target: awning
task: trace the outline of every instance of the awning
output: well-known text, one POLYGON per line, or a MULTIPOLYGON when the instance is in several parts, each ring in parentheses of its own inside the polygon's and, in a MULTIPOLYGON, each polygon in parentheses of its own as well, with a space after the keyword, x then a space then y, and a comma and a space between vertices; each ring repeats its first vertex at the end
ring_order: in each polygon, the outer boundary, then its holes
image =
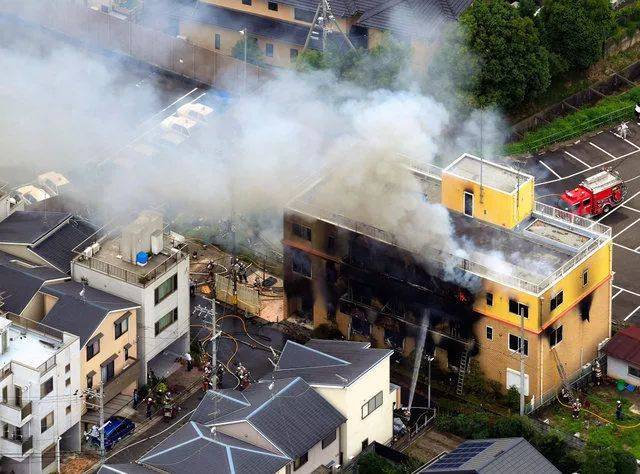
POLYGON ((120 324, 122 322, 127 319, 132 315, 131 311, 127 311, 119 318, 114 322, 114 325, 120 324))

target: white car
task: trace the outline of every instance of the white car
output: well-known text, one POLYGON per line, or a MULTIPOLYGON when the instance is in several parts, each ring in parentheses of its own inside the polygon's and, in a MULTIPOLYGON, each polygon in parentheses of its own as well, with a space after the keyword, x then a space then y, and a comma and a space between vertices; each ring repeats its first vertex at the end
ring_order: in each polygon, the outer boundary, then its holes
POLYGON ((30 204, 34 204, 41 201, 46 200, 52 196, 44 190, 40 188, 33 185, 26 185, 21 187, 20 187, 15 190, 22 198, 30 204))
POLYGON ((177 115, 182 117, 186 117, 192 120, 199 122, 206 122, 208 116, 213 112, 213 108, 200 103, 188 103, 181 106, 177 109, 177 115))
POLYGON ((192 130, 197 124, 197 122, 189 118, 182 116, 173 115, 161 121, 161 126, 162 132, 160 136, 161 139, 173 145, 179 145, 191 136, 192 130))

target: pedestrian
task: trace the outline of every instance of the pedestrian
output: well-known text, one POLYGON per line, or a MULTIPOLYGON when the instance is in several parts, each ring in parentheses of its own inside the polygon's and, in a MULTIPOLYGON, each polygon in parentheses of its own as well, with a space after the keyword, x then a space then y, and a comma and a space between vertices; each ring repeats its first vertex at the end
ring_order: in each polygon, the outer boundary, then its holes
POLYGON ((616 406, 616 418, 618 421, 622 421, 623 417, 622 410, 622 404, 620 400, 618 400, 616 406))
POLYGON ((150 419, 153 413, 153 400, 150 396, 149 398, 147 398, 146 417, 150 419))
POLYGON ((136 409, 139 404, 139 393, 137 389, 134 389, 133 394, 133 408, 136 409))
POLYGON ((184 357, 186 361, 187 365, 187 370, 188 372, 192 371, 193 367, 193 362, 191 354, 188 352, 186 352, 184 357))
POLYGON ((596 386, 600 386, 601 385, 602 377, 602 370, 599 361, 596 360, 595 363, 594 374, 595 372, 595 382, 596 386))
POLYGON ((640 104, 638 103, 636 103, 635 108, 635 113, 636 121, 640 126, 640 104))

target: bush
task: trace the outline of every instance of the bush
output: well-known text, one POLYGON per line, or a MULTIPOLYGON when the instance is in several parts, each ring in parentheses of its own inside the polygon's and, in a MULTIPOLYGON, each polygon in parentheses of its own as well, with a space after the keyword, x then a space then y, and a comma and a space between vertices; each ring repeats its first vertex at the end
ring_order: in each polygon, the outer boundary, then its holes
POLYGON ((465 376, 465 386, 472 394, 477 395, 486 395, 486 379, 483 372, 481 371, 479 363, 475 358, 470 361, 469 373, 465 376))
POLYGON ((358 459, 357 470, 358 474, 395 474, 399 471, 395 466, 385 459, 374 453, 367 453, 358 459))
POLYGON ((507 407, 514 411, 519 410, 520 404, 520 394, 518 388, 512 385, 507 391, 506 398, 506 403, 507 407))
POLYGON ((531 421, 526 417, 522 417, 518 415, 513 415, 511 416, 498 418, 495 422, 490 431, 490 436, 495 438, 512 437, 522 437, 530 441, 534 435, 534 430, 531 421))
POLYGON ((468 415, 464 414, 460 414, 455 417, 453 424, 453 433, 464 438, 479 439, 488 438, 489 436, 488 417, 486 413, 483 412, 479 413, 475 413, 468 415))
POLYGON ((324 339, 344 339, 343 335, 335 325, 328 323, 323 323, 314 328, 311 333, 311 338, 324 339))
POLYGON ((451 433, 453 433, 454 429, 455 415, 448 413, 438 413, 435 420, 436 428, 440 431, 451 433))
POLYGON ((499 381, 495 380, 488 380, 487 383, 487 388, 492 397, 496 400, 501 400, 503 397, 502 385, 499 381))
POLYGON ((539 434, 532 440, 535 447, 544 456, 554 465, 558 466, 567 453, 568 447, 566 441, 556 433, 550 432, 552 433, 539 434))
POLYGON ((623 450, 615 450, 615 468, 616 474, 635 474, 637 471, 637 464, 635 456, 628 452, 623 450))
POLYGON ((598 448, 592 448, 585 449, 584 453, 585 457, 581 470, 581 474, 616 474, 616 465, 613 451, 608 449, 598 448))

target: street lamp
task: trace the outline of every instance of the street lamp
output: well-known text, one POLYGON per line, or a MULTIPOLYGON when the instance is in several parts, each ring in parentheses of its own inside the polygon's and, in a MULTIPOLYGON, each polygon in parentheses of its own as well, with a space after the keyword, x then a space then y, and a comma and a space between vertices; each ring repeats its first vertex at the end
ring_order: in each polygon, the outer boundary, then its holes
POLYGON ((428 368, 428 393, 427 408, 431 410, 431 364, 434 359, 435 359, 434 355, 429 355, 431 356, 427 356, 428 368))
POLYGON ((244 92, 246 95, 247 79, 247 44, 248 36, 247 29, 246 27, 241 30, 239 30, 239 32, 244 38, 244 56, 243 79, 243 86, 244 92))

